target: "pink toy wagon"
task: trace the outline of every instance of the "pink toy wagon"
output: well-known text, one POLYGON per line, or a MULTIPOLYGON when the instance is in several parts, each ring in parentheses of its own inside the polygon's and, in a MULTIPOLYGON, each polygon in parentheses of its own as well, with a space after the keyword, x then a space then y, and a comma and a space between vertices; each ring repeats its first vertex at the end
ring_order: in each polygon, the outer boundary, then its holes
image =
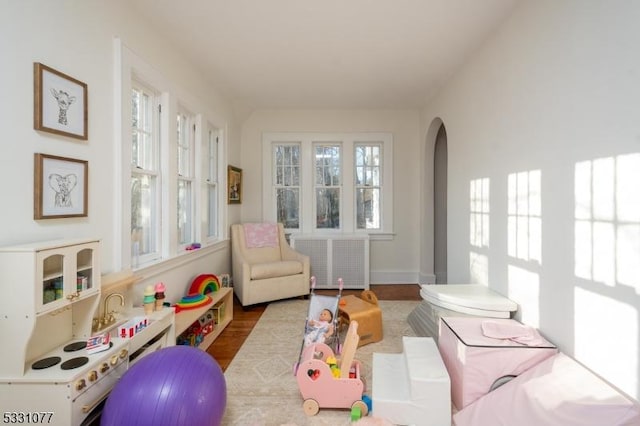
POLYGON ((362 399, 365 385, 361 379, 360 363, 354 357, 359 339, 357 332, 357 321, 351 321, 343 347, 342 358, 338 360, 330 347, 323 343, 316 343, 305 347, 296 372, 296 376, 300 392, 304 400, 303 409, 308 416, 316 415, 320 408, 342 408, 359 409, 362 416, 368 415, 368 407, 362 399))

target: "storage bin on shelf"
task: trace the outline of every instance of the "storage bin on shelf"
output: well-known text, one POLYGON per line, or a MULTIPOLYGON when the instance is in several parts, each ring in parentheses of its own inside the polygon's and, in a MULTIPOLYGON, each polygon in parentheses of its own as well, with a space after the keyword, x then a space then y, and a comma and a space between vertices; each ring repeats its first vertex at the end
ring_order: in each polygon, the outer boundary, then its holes
POLYGON ((211 311, 213 318, 215 324, 220 324, 223 320, 225 315, 225 311, 226 305, 224 301, 221 301, 212 307, 211 311))

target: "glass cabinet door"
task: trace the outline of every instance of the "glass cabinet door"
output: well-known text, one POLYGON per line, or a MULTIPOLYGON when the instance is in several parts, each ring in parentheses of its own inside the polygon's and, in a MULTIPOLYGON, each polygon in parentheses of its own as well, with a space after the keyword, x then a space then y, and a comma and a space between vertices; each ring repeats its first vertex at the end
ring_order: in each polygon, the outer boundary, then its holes
POLYGON ((36 296, 38 304, 37 312, 41 313, 62 307, 69 303, 74 302, 98 291, 99 283, 95 275, 97 270, 96 259, 96 245, 85 244, 87 245, 65 247, 40 251, 37 256, 38 268, 42 270, 38 275, 41 288, 36 296))
POLYGON ((41 281, 42 291, 41 295, 42 307, 64 298, 64 255, 60 254, 52 254, 42 259, 43 269, 42 283, 41 281))
POLYGON ((81 249, 77 254, 77 263, 76 290, 79 294, 87 290, 91 290, 94 285, 93 274, 94 268, 93 259, 94 251, 90 248, 81 249))

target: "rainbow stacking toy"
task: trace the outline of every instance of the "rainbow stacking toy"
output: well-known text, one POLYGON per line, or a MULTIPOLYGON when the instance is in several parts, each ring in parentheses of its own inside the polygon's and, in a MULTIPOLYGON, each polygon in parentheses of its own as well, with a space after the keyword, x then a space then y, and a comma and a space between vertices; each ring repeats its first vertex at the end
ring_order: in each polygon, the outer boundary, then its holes
POLYGON ((176 314, 182 310, 193 309, 206 305, 212 301, 211 297, 207 295, 203 294, 191 294, 183 297, 180 301, 176 303, 175 308, 176 314))
POLYGON ((217 276, 212 274, 201 274, 194 279, 189 289, 188 295, 200 294, 202 295, 213 292, 218 291, 220 287, 220 282, 217 276))

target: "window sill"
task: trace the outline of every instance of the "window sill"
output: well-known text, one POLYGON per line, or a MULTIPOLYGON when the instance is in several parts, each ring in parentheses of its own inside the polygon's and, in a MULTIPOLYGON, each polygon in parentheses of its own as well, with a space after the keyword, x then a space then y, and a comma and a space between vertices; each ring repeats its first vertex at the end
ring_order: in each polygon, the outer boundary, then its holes
POLYGON ((310 234, 302 233, 295 231, 290 231, 285 230, 286 236, 288 240, 292 234, 297 236, 304 235, 305 237, 312 238, 315 236, 319 238, 324 238, 328 236, 342 235, 363 236, 368 235, 370 241, 392 241, 395 237, 395 233, 391 232, 377 232, 373 233, 361 232, 350 233, 334 232, 322 232, 318 231, 310 234))
POLYGON ((183 250, 172 257, 167 259, 163 259, 143 265, 139 268, 133 270, 136 276, 146 279, 160 275, 176 268, 192 262, 200 258, 225 249, 229 247, 229 240, 221 240, 210 245, 202 247, 198 249, 190 250, 183 250))
POLYGON ((372 241, 390 241, 394 239, 395 237, 395 233, 391 232, 383 232, 381 233, 369 233, 369 239, 372 241))

